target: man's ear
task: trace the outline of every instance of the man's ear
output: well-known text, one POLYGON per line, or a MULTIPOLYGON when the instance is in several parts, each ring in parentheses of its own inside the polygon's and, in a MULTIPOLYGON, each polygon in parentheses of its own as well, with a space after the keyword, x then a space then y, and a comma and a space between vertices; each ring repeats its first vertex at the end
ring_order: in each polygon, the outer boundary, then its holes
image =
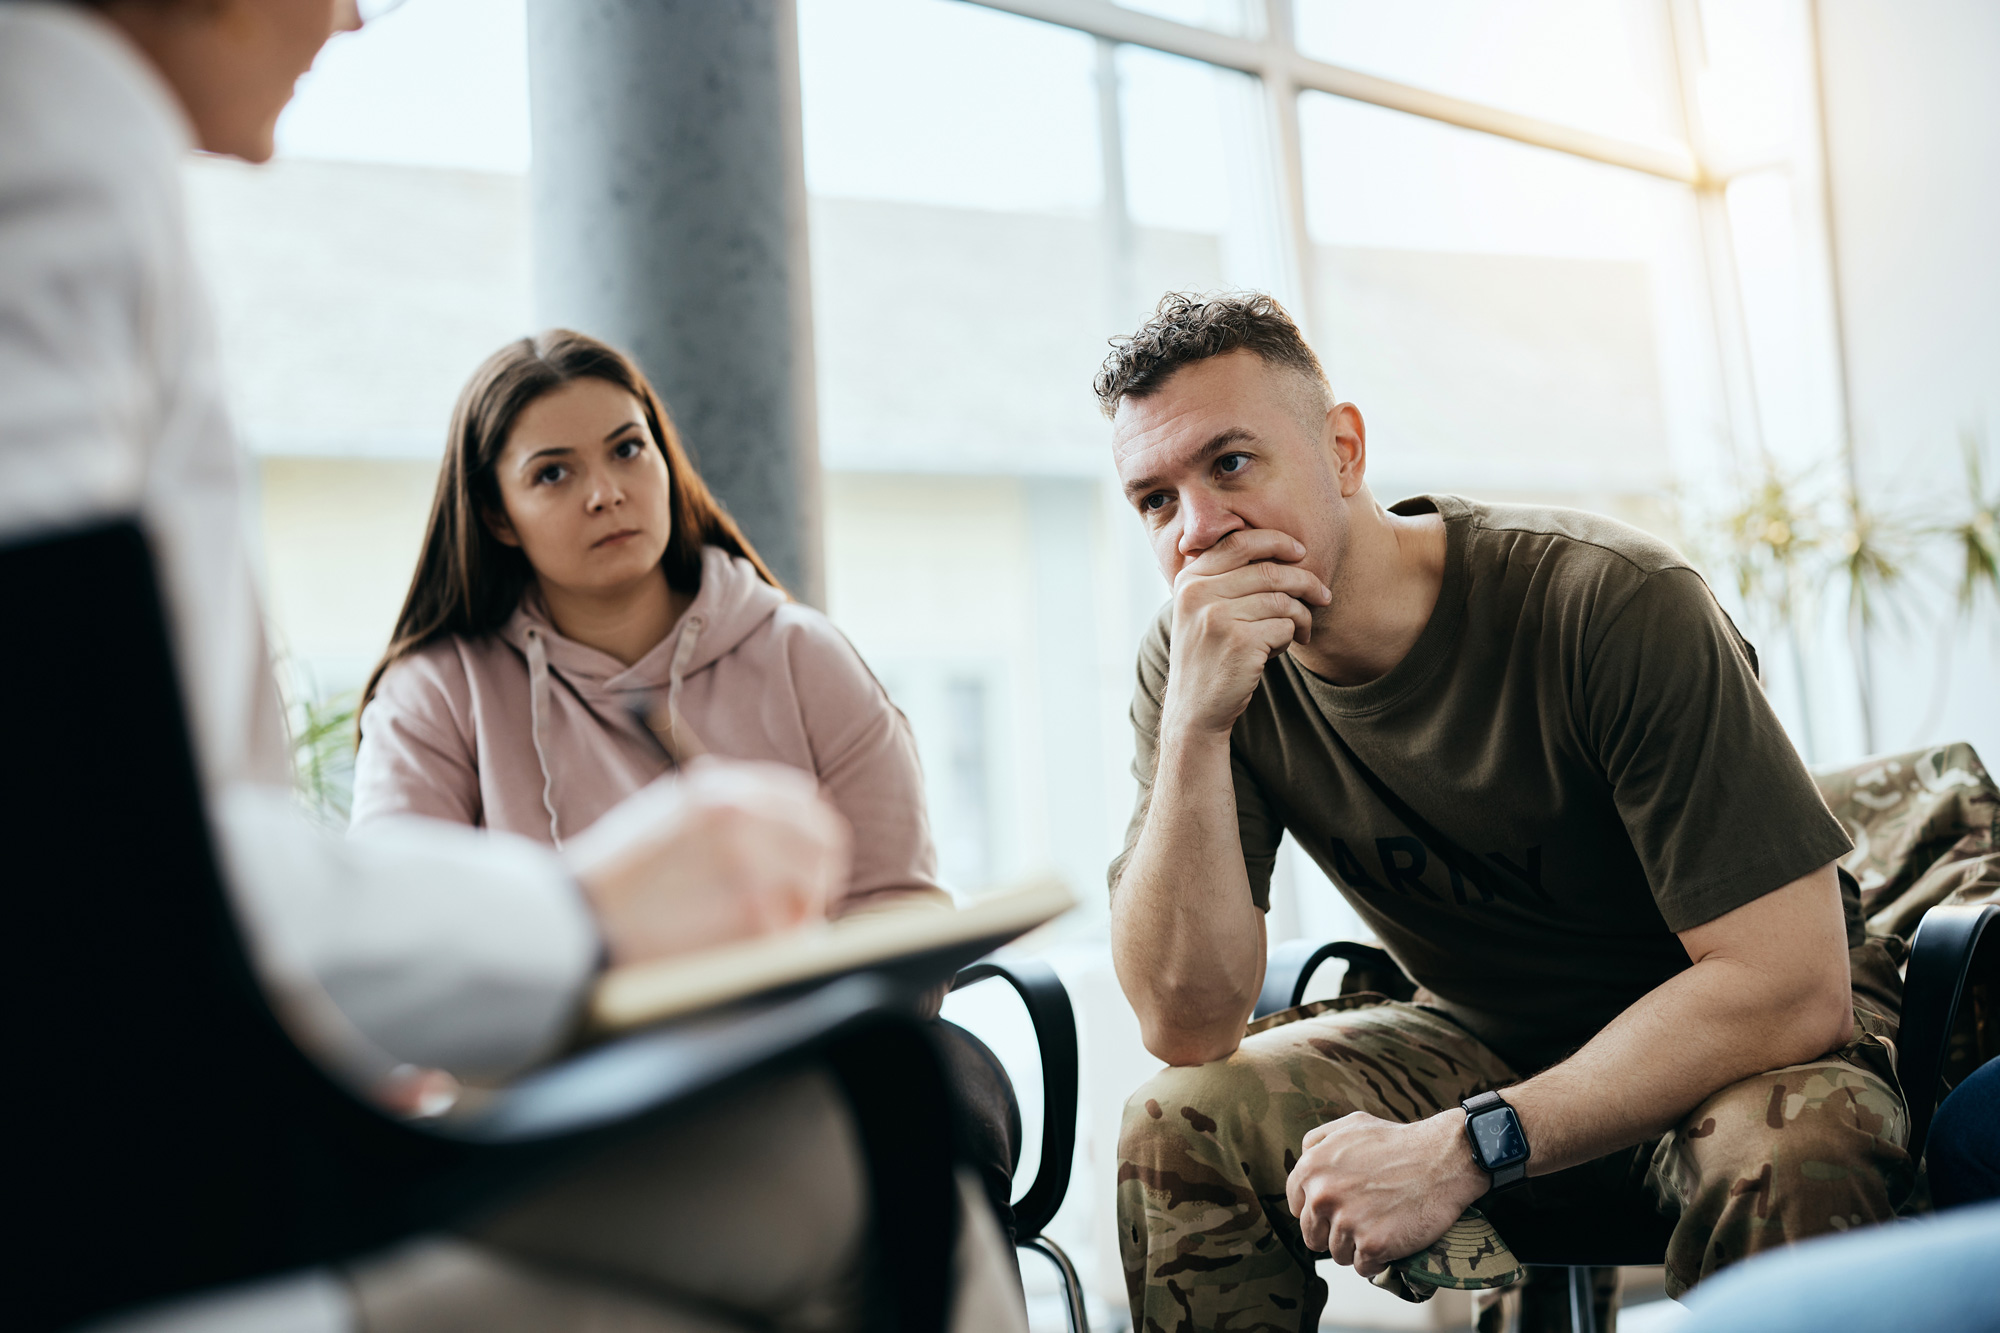
POLYGON ((514 528, 503 509, 492 507, 482 507, 480 511, 481 519, 490 534, 502 544, 519 549, 522 544, 514 528))
POLYGON ((1326 441, 1333 454, 1343 498, 1352 497, 1364 484, 1366 464, 1365 424, 1357 406, 1342 401, 1328 411, 1326 422, 1326 441))

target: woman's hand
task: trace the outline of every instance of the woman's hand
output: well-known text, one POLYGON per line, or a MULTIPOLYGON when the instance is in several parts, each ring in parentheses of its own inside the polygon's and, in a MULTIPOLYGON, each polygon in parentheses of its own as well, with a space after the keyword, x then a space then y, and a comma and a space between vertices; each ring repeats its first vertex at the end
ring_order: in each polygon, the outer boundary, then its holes
POLYGON ((702 759, 632 795, 564 848, 596 916, 613 966, 638 962, 780 931, 825 918, 828 904, 849 873, 849 832, 842 818, 821 798, 810 775, 783 765, 702 759))

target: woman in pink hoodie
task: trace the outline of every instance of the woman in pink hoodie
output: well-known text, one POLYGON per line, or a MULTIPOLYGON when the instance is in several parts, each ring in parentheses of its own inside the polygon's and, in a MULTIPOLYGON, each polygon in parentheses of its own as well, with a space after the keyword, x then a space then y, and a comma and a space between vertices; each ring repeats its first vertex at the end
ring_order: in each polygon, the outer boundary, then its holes
MULTIPOLYGON (((665 407, 635 365, 611 346, 558 329, 502 348, 476 371, 457 404, 420 559, 388 650, 364 689, 350 831, 396 816, 422 816, 517 833, 557 847, 664 772, 706 754, 787 764, 812 774, 853 830, 852 874, 827 907, 831 918, 872 910, 949 910, 950 898, 937 883, 917 755, 907 723, 845 637, 820 613, 790 599, 692 467, 665 407)), ((947 1024, 947 1048, 971 1122, 967 1142, 1004 1222, 1019 1121, 1004 1075, 977 1039, 947 1024)))
POLYGON ((907 724, 847 640, 822 614, 789 598, 692 467, 663 405, 628 358, 585 336, 559 330, 503 348, 477 371, 458 402, 421 557, 388 651, 364 690, 351 826, 408 813, 518 833, 555 846, 581 833, 625 796, 700 753, 783 763, 812 773, 855 831, 853 876, 829 916, 887 902, 949 904, 937 883, 916 752, 907 724))

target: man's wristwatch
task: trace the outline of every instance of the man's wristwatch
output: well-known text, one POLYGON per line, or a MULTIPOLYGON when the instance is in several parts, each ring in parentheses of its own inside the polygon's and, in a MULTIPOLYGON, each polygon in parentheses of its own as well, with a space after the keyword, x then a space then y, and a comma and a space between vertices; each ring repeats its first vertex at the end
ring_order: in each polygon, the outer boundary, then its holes
POLYGON ((1475 1160, 1489 1173, 1495 1190, 1504 1190, 1521 1183, 1525 1178, 1530 1149, 1516 1111, 1495 1091, 1486 1091, 1464 1100, 1461 1105, 1466 1115, 1466 1130, 1475 1160))

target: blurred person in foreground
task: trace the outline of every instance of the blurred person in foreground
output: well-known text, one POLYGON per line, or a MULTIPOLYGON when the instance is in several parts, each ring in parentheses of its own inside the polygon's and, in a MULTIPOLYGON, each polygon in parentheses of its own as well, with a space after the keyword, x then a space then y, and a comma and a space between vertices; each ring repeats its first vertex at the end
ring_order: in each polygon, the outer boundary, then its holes
POLYGON ((1851 1235, 1821 1238, 1738 1266, 1689 1295, 1690 1317, 1672 1326, 1677 1333, 1899 1333, 2000 1333, 2000 1202, 1987 1202, 1914 1218, 1851 1235))
POLYGON ((1857 897, 1834 863, 1851 848, 1760 690, 1755 657, 1695 571, 1666 544, 1615 520, 1576 511, 1424 495, 1383 507, 1369 490, 1363 416, 1334 398, 1314 352, 1273 300, 1169 296, 1137 334, 1117 340, 1096 382, 1123 487, 1173 593, 1140 649, 1133 716, 1141 797, 1111 876, 1114 961, 1150 1051, 1173 1066, 1137 1091, 1126 1110, 1118 1171, 1119 1229, 1136 1328, 1316 1327, 1326 1291, 1312 1264, 1325 1254, 1409 1298, 1514 1279, 1505 1221, 1539 1205, 1584 1209, 1641 1190, 1677 1221, 1667 1255, 1668 1291, 1677 1296, 1725 1264, 1811 1235, 1888 1220, 1912 1187, 1905 1111, 1887 1046, 1900 989, 1881 947, 1862 943, 1857 897), (1419 988, 1411 1003, 1364 995, 1314 1003, 1245 1027, 1264 980, 1269 879, 1285 832, 1324 869, 1419 988))
MULTIPOLYGON (((271 984, 349 1074, 368 1079, 401 1061, 485 1079, 507 1077, 563 1049, 603 958, 640 961, 780 929, 821 914, 846 875, 848 832, 805 775, 777 765, 710 764, 640 789, 559 853, 526 840, 414 819, 345 845, 324 840, 293 811, 283 728, 249 573, 241 462, 225 418, 208 317, 188 252, 178 170, 191 146, 263 162, 292 87, 333 32, 360 27, 353 0, 114 0, 105 4, 0 2, 0 541, 21 541, 107 517, 138 516, 159 555, 198 755, 231 885, 271 984)), ((439 1240, 291 1288, 286 1327, 396 1329, 685 1328, 724 1325, 840 1327, 854 1320, 855 1271, 869 1225, 855 1129, 829 1076, 805 1071, 522 1200, 475 1237, 439 1240)), ((983 1207, 962 1207, 957 1319, 964 1328, 1019 1325, 1003 1247, 983 1207)))
MULTIPOLYGON (((953 908, 938 880, 916 746, 907 722, 846 637, 819 611, 791 600, 695 468, 666 405, 630 357, 576 331, 553 330, 503 346, 471 375, 454 410, 423 546, 390 646, 362 692, 350 837, 365 837, 409 814, 508 832, 557 848, 653 781, 704 756, 775 763, 810 775, 853 833, 853 860, 823 907, 831 920, 953 908)), ((933 1026, 959 1109, 960 1155, 978 1170, 1003 1229, 1011 1231, 1011 1178, 1021 1129, 1010 1085, 994 1054, 966 1030, 941 1020, 933 1026)))

